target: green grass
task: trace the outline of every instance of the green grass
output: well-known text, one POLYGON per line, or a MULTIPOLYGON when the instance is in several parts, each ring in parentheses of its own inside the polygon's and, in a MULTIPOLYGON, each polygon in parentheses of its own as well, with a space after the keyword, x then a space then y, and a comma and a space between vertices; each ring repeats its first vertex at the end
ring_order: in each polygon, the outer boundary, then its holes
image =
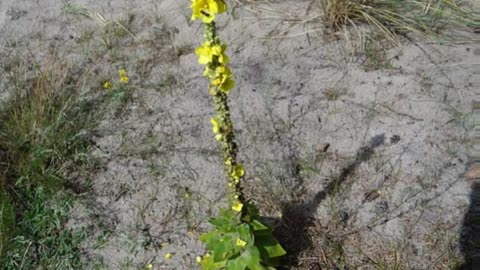
POLYGON ((90 105, 83 101, 79 94, 82 84, 83 78, 73 78, 69 69, 61 64, 59 60, 53 60, 41 68, 37 67, 29 80, 19 74, 25 74, 25 67, 17 66, 9 72, 14 88, 9 98, 0 106, 0 183, 1 187, 0 200, 0 265, 5 269, 76 269, 81 268, 79 244, 83 237, 80 231, 67 228, 68 213, 72 202, 72 191, 64 187, 79 185, 69 180, 68 174, 88 166, 86 153, 89 143, 86 135, 95 123, 90 105))
POLYGON ((14 238, 10 240, 9 249, 4 253, 3 269, 7 270, 26 269, 63 269, 82 269, 82 263, 80 259, 80 250, 79 246, 84 237, 82 230, 70 230, 65 227, 71 203, 71 200, 68 195, 60 194, 53 195, 42 187, 37 187, 28 191, 24 191, 24 198, 29 200, 16 225, 14 238))
POLYGON ((13 235, 13 231, 15 227, 15 214, 14 210, 13 205, 8 194, 4 190, 0 190, 0 255, 5 254, 7 244, 9 240, 13 235))

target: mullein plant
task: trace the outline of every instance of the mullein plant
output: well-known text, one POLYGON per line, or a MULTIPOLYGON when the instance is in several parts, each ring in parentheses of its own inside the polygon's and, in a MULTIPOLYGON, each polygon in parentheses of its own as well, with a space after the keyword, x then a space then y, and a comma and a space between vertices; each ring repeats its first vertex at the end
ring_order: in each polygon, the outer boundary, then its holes
POLYGON ((217 14, 224 13, 227 9, 226 3, 222 0, 192 0, 192 20, 201 20, 204 25, 204 43, 195 50, 199 63, 205 65, 204 76, 210 80, 208 91, 212 98, 216 115, 210 119, 215 140, 221 145, 225 172, 227 183, 228 209, 220 209, 220 215, 209 220, 215 229, 202 235, 199 239, 206 244, 207 252, 203 257, 197 257, 197 261, 204 270, 224 269, 229 270, 271 270, 278 264, 279 259, 286 254, 284 250, 272 235, 272 229, 260 221, 258 209, 244 197, 241 186, 245 173, 243 166, 237 160, 238 147, 235 141, 235 136, 228 103, 228 95, 235 86, 232 72, 228 66, 229 58, 225 52, 227 48, 226 44, 222 43, 217 34, 214 20, 217 14))

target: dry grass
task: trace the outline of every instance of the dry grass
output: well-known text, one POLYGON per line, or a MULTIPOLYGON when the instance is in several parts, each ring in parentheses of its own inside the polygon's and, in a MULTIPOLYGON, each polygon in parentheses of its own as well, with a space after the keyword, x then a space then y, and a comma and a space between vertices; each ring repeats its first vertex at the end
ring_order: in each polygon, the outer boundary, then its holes
MULTIPOLYGON (((352 0, 315 0, 296 2, 303 8, 293 7, 287 10, 281 8, 279 3, 267 0, 235 0, 238 6, 257 15, 260 20, 280 21, 282 25, 289 24, 288 28, 276 33, 272 37, 277 38, 292 37, 310 34, 314 32, 324 32, 337 35, 342 37, 363 39, 364 35, 370 35, 374 34, 382 37, 394 45, 398 45, 403 37, 414 38, 426 38, 435 40, 439 38, 441 32, 445 30, 476 29, 480 27, 478 12, 474 12, 470 8, 456 0, 352 0)), ((454 37, 458 43, 459 35, 454 37)), ((448 38, 443 34, 442 40, 448 38)))
POLYGON ((102 36, 103 41, 107 48, 111 49, 114 47, 113 40, 117 37, 123 37, 129 35, 134 41, 138 41, 137 37, 131 32, 128 26, 130 18, 124 22, 118 20, 110 19, 106 18, 103 14, 89 7, 80 5, 73 5, 69 4, 65 6, 64 11, 68 14, 79 16, 86 18, 96 23, 104 32, 102 36))
POLYGON ((435 37, 441 30, 445 30, 448 27, 459 27, 472 26, 476 23, 471 14, 459 6, 455 0, 437 0, 433 1, 413 0, 404 1, 394 0, 381 1, 375 0, 320 0, 323 12, 323 20, 327 29, 337 31, 349 26, 357 31, 365 24, 369 29, 380 34, 393 43, 398 43, 401 36, 409 34, 421 36, 435 37))

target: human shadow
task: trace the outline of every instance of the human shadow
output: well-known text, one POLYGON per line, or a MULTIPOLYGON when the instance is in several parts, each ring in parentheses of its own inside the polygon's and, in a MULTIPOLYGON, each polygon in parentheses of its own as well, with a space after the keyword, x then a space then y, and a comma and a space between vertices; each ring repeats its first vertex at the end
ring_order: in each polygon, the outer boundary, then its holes
POLYGON ((462 227, 460 233, 460 249, 464 256, 465 261, 463 265, 459 266, 456 270, 473 270, 480 269, 480 182, 474 182, 472 185, 472 190, 470 194, 470 203, 469 208, 464 217, 462 227))
POLYGON ((352 175, 360 164, 369 160, 377 147, 383 145, 385 141, 385 134, 380 134, 371 138, 367 144, 359 149, 356 154, 354 160, 341 170, 337 176, 332 178, 325 188, 318 192, 309 200, 300 202, 296 201, 284 203, 282 206, 282 217, 280 221, 275 222, 274 236, 286 250, 288 254, 283 263, 283 265, 280 269, 289 269, 290 266, 298 265, 299 255, 312 246, 312 240, 308 229, 315 224, 315 220, 314 215, 321 202, 329 196, 336 192, 339 186, 352 175))

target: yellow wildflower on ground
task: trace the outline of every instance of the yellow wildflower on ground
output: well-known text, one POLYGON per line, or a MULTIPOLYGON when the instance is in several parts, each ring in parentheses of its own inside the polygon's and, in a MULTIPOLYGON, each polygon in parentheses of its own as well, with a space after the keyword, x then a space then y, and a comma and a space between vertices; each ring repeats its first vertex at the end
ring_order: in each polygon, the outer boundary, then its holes
POLYGON ((227 46, 223 44, 224 45, 213 45, 208 42, 204 42, 201 46, 195 49, 195 53, 199 56, 198 62, 201 64, 208 64, 213 62, 214 56, 216 56, 218 60, 219 63, 223 64, 227 64, 229 60, 228 56, 225 53, 227 46))
POLYGON ((148 270, 152 270, 153 269, 153 265, 150 263, 146 265, 145 269, 148 270))
POLYGON ((201 263, 202 259, 202 257, 201 256, 197 256, 196 258, 196 262, 199 263, 201 263))
POLYGON ((211 23, 215 19, 215 15, 226 11, 227 7, 223 0, 192 0, 192 6, 191 4, 192 12, 193 10, 191 20, 195 20, 200 18, 204 23, 211 23))
POLYGON ((127 71, 124 69, 122 69, 118 71, 120 77, 120 81, 123 83, 127 84, 129 82, 129 78, 127 74, 127 71))
POLYGON ((247 244, 247 242, 242 240, 239 238, 237 238, 236 242, 236 246, 243 247, 247 244))
POLYGON ((170 259, 171 259, 173 255, 171 253, 167 253, 166 255, 165 253, 165 259, 169 260, 170 259))
POLYGON ((241 202, 235 202, 232 207, 232 211, 233 209, 234 211, 238 212, 242 211, 243 205, 241 202))
POLYGON ((112 83, 109 81, 105 81, 103 84, 103 88, 107 90, 111 89, 112 87, 112 83))

